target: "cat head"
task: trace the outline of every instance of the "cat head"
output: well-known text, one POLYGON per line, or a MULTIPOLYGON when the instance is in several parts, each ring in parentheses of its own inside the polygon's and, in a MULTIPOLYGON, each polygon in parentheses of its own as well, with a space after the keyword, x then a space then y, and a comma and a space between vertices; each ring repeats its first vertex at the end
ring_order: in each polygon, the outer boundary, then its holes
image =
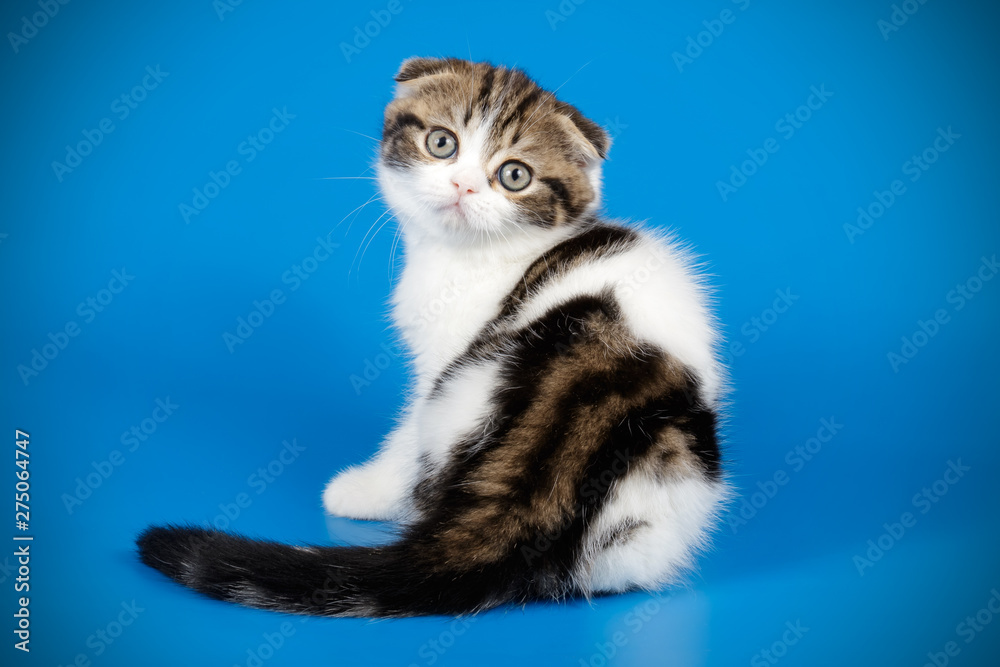
POLYGON ((378 165, 379 182, 384 195, 404 226, 417 225, 418 233, 451 239, 471 241, 539 233, 579 222, 600 206, 601 164, 611 143, 604 130, 572 107, 540 88, 520 70, 455 59, 412 58, 404 62, 396 76, 396 94, 385 113, 378 165))

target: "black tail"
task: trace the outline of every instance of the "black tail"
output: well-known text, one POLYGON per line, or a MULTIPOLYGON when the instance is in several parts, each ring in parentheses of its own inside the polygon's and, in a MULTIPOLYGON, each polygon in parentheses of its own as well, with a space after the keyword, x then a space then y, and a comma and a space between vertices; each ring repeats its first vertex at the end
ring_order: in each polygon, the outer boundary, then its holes
POLYGON ((495 566, 479 570, 447 571, 428 562, 415 542, 406 538, 394 544, 376 547, 302 547, 250 539, 231 534, 192 527, 149 527, 137 539, 141 561, 180 583, 210 597, 262 609, 311 615, 353 617, 395 617, 429 615, 459 615, 477 612, 509 602, 526 602, 537 597, 528 590, 532 587, 520 573, 499 571, 495 566))

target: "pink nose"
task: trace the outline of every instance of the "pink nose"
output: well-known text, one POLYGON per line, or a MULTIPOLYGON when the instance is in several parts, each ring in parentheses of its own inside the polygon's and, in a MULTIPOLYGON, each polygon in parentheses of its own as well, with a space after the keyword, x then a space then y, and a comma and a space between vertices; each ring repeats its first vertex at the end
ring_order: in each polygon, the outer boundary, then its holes
POLYGON ((460 171, 452 175, 451 181, 456 187, 460 195, 478 192, 477 181, 474 174, 464 171, 460 171))

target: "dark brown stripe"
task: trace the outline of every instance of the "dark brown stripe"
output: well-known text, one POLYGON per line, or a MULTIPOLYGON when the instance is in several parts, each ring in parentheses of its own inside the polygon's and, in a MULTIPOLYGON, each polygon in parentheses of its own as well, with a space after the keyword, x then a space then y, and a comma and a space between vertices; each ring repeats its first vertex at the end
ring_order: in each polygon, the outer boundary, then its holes
POLYGON ((498 134, 502 134, 510 124, 516 121, 520 124, 524 119, 529 109, 533 106, 540 96, 542 92, 536 87, 523 97, 515 108, 500 122, 496 126, 496 130, 498 134))
POLYGON ((557 245, 542 255, 529 266, 520 280, 502 302, 498 320, 512 316, 517 308, 526 301, 529 296, 551 281, 586 261, 595 261, 629 249, 639 238, 634 232, 628 229, 600 224, 595 224, 579 234, 557 245))
POLYGON ((488 114, 490 96, 494 82, 494 69, 489 69, 486 74, 481 85, 479 93, 475 104, 480 107, 480 115, 484 117, 488 114))
POLYGON ((579 207, 575 205, 565 185, 560 179, 552 177, 543 177, 538 180, 543 183, 551 190, 557 204, 562 207, 565 212, 568 219, 574 219, 579 212, 579 207))
POLYGON ((383 141, 391 139, 402 133, 407 127, 415 127, 420 130, 426 129, 425 124, 414 114, 410 112, 402 112, 391 118, 385 120, 383 127, 383 141))
POLYGON ((648 522, 640 520, 634 518, 630 518, 619 523, 608 532, 600 537, 600 541, 597 546, 598 551, 602 551, 615 546, 620 546, 625 544, 632 539, 637 531, 642 528, 648 527, 648 522))

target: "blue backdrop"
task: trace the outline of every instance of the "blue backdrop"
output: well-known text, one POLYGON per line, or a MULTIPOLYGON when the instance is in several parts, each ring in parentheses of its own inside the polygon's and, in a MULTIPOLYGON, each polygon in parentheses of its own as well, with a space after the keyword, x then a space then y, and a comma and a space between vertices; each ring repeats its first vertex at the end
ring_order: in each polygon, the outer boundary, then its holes
POLYGON ((16 0, 0 9, 4 103, 0 266, 4 314, 1 366, 5 512, 0 533, 0 632, 4 665, 451 665, 524 663, 554 665, 993 665, 1000 654, 1000 541, 997 492, 998 158, 996 5, 938 0, 787 2, 735 0, 637 4, 571 0, 527 4, 382 1, 367 4, 287 2, 102 3, 16 0), (608 128, 614 138, 604 193, 609 214, 675 229, 703 255, 716 285, 735 389, 725 432, 730 473, 741 494, 690 585, 669 591, 489 613, 463 623, 439 618, 393 621, 302 619, 229 606, 197 597, 136 563, 133 536, 150 522, 193 521, 287 541, 328 542, 344 528, 326 522, 319 503, 321 488, 334 471, 371 454, 400 404, 407 371, 387 329, 384 306, 394 272, 392 223, 387 224, 370 177, 382 115, 399 62, 411 55, 446 55, 516 64, 608 128), (15 514, 17 428, 29 433, 30 522, 18 531, 15 514), (14 648, 21 596, 29 596, 30 655, 14 648), (16 549, 30 543, 29 575, 19 575, 16 549))

